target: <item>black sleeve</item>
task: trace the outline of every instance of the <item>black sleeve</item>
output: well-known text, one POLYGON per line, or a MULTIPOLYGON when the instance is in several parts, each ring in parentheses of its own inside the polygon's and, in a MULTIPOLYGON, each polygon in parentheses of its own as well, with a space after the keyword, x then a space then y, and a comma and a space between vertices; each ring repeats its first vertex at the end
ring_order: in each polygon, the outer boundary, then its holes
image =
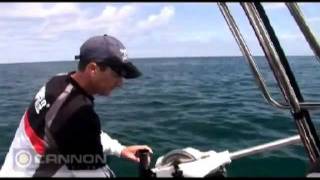
POLYGON ((94 111, 92 106, 83 106, 75 111, 68 119, 63 125, 57 126, 52 130, 60 154, 69 159, 66 164, 69 169, 96 169, 100 167, 105 165, 105 159, 103 155, 103 151, 100 139, 100 133, 101 131, 99 118, 94 111), (73 160, 70 159, 73 158, 73 160))

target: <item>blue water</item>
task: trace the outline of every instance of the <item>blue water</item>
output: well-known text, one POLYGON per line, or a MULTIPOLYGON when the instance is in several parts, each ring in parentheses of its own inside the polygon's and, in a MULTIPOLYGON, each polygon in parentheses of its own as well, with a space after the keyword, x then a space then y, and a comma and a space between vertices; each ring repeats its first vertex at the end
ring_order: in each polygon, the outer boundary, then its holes
MULTIPOLYGON (((153 148, 152 166, 159 156, 178 148, 193 147, 203 151, 211 150, 220 151, 228 150, 231 152, 297 134, 294 122, 289 112, 277 109, 266 103, 259 89, 245 60, 241 57, 212 57, 210 58, 170 58, 134 59, 133 61, 143 73, 143 77, 132 80, 126 80, 123 87, 115 91, 108 97, 96 97, 96 110, 101 119, 102 128, 112 136, 127 145, 140 144, 147 144, 153 148)), ((65 62, 55 62, 0 64, 0 164, 2 164, 22 115, 24 111, 37 91, 52 75, 76 69, 76 62, 67 61, 65 62)), ((249 177, 304 176, 308 168, 308 159, 302 145, 292 145, 282 149, 239 159, 232 162, 227 168, 228 177, 249 177)), ((289 57, 290 64, 303 94, 305 100, 320 100, 320 64, 312 57, 289 57)), ((112 157, 109 164, 119 177, 125 176, 138 177, 138 165, 126 160, 112 157)), ((274 79, 263 57, 259 57, 257 61, 263 75, 274 99, 281 101, 283 99, 274 79)), ((311 116, 318 129, 319 113, 311 111, 311 116)))

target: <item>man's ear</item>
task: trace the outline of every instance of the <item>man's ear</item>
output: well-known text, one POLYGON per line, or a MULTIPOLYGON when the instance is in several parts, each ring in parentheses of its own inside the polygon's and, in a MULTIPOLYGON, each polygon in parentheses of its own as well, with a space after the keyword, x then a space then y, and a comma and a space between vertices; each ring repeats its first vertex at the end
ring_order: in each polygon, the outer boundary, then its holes
POLYGON ((91 74, 95 74, 97 70, 98 67, 96 63, 94 62, 90 62, 87 66, 87 71, 91 74))

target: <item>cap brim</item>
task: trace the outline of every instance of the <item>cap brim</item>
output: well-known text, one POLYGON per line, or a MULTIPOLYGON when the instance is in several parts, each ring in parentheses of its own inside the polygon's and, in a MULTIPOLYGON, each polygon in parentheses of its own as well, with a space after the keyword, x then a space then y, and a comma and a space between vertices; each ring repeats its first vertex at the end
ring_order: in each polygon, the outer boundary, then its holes
POLYGON ((127 79, 131 79, 136 78, 142 75, 142 73, 138 70, 139 69, 130 62, 125 62, 124 64, 123 62, 123 67, 124 73, 123 77, 127 79))

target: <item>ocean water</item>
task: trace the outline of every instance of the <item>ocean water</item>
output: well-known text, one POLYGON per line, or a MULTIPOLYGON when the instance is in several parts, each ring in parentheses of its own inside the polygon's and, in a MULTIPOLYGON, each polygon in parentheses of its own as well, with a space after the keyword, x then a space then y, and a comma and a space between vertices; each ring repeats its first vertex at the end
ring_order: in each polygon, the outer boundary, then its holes
MULTIPOLYGON (((203 151, 213 150, 218 152, 228 150, 232 152, 297 134, 297 130, 290 112, 274 108, 265 101, 245 60, 241 57, 222 57, 190 58, 168 58, 134 59, 134 64, 143 72, 143 76, 137 79, 125 80, 123 87, 114 91, 110 97, 95 97, 96 109, 101 119, 102 128, 125 145, 146 144, 153 148, 153 152, 151 166, 153 166, 157 158, 174 149, 189 147, 193 147, 203 151)), ((37 91, 49 78, 57 73, 70 71, 76 69, 76 62, 71 61, 55 62, 0 64, 0 164, 3 163, 5 155, 8 150, 23 112, 37 91)), ((228 177, 295 177, 304 176, 308 170, 308 158, 301 143, 300 145, 291 145, 281 149, 251 156, 232 161, 226 168, 228 177)), ((314 57, 289 57, 289 62, 306 101, 320 101, 320 65, 314 57)), ((108 161, 118 177, 138 177, 138 165, 123 159, 112 157, 108 161)), ((258 57, 257 62, 273 98, 279 101, 284 101, 278 88, 268 65, 263 57, 258 57)), ((319 112, 311 112, 311 116, 318 130, 319 112)))

